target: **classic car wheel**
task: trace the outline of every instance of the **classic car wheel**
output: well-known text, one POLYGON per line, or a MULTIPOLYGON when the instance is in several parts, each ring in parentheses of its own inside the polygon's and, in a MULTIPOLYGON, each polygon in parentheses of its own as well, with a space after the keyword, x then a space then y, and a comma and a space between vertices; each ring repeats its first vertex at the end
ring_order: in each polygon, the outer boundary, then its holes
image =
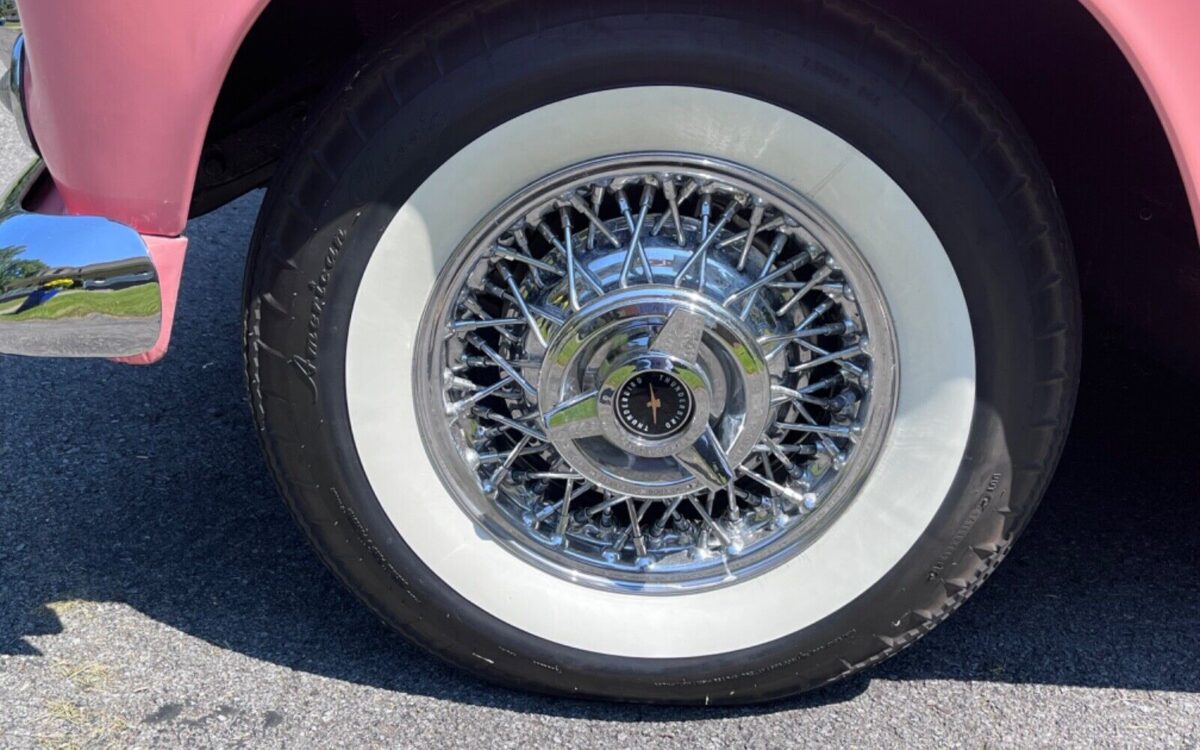
POLYGON ((652 12, 553 3, 540 10, 501 1, 450 13, 363 56, 314 116, 271 186, 255 235, 247 281, 246 348, 251 395, 268 461, 294 514, 332 570, 383 618, 429 650, 486 678, 554 693, 661 702, 745 702, 779 697, 841 678, 905 648, 962 603, 1002 559, 1035 507, 1063 444, 1074 396, 1079 344, 1078 304, 1068 238, 1049 184, 1027 142, 988 88, 910 31, 854 4, 804 2, 770 16, 737 4, 656 3, 652 12))

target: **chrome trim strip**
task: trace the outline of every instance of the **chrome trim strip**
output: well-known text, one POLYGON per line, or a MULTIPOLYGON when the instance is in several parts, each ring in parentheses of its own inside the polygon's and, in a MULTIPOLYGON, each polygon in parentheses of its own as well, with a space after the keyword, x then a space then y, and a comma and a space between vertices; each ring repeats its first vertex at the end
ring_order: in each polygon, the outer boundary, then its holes
POLYGON ((101 217, 38 214, 25 211, 23 203, 45 172, 40 159, 33 162, 11 188, 0 209, 0 354, 55 357, 123 357, 147 352, 156 343, 161 327, 162 300, 157 274, 143 239, 134 229, 101 217))
POLYGON ((24 73, 26 62, 24 35, 18 35, 12 48, 10 63, 6 76, 4 105, 11 111, 15 121, 17 129, 22 139, 35 153, 39 153, 36 142, 30 129, 25 110, 24 85, 24 73))

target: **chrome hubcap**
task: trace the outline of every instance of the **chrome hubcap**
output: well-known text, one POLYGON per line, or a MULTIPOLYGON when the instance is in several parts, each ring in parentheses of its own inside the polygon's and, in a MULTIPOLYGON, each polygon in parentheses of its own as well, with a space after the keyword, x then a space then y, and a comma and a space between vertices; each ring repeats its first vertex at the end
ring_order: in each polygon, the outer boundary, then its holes
POLYGON ((736 165, 678 154, 629 154, 582 164, 544 179, 506 201, 460 246, 433 293, 417 344, 418 414, 431 458, 461 505, 491 536, 531 562, 583 584, 648 593, 666 593, 722 585, 767 569, 798 553, 851 498, 869 469, 894 409, 895 347, 886 306, 856 250, 816 209, 783 185, 736 165))
MULTIPOLYGON (((585 479, 606 491, 646 498, 673 497, 703 490, 722 491, 735 479, 733 468, 747 456, 762 434, 770 407, 770 373, 753 331, 728 310, 701 293, 672 286, 646 285, 616 290, 598 297, 566 322, 552 340, 544 358, 538 386, 539 404, 548 440, 567 463, 585 479)), ((673 266, 662 264, 665 275, 673 266)))

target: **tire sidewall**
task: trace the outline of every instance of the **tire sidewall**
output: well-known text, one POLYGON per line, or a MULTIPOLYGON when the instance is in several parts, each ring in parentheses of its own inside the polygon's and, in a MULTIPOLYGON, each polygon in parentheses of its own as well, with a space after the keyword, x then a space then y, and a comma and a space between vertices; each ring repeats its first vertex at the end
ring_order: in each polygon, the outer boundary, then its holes
POLYGON ((1013 224, 1000 205, 996 180, 973 154, 969 127, 957 133, 937 108, 941 96, 903 89, 839 47, 841 36, 742 24, 720 18, 662 15, 569 22, 493 47, 489 53, 437 73, 435 86, 406 91, 430 67, 426 51, 389 46, 363 62, 364 76, 311 124, 305 150, 282 168, 255 235, 259 257, 287 258, 285 263, 254 263, 248 282, 250 372, 269 456, 298 519, 332 568, 380 615, 440 655, 481 674, 538 689, 626 699, 673 701, 763 699, 812 687, 885 657, 928 630, 968 594, 999 560, 1037 501, 1039 477, 1017 477, 1013 465, 1038 460, 1038 444, 1022 431, 1033 422, 1032 393, 1046 364, 1030 354, 1037 304, 1026 292, 1037 278, 1036 259, 1018 257, 1027 226, 1013 224), (480 134, 533 108, 590 91, 651 84, 691 85, 748 95, 791 110, 842 137, 887 172, 918 205, 945 247, 966 298, 976 345, 976 410, 960 472, 933 522, 901 562, 855 601, 810 627, 763 645, 709 657, 665 660, 621 658, 565 648, 510 627, 460 597, 431 573, 396 532, 363 473, 351 435, 345 395, 346 340, 354 299, 373 249, 397 210, 431 171, 480 134), (262 295, 287 300, 288 316, 264 310, 262 295), (284 430, 306 437, 300 447, 271 438, 284 430), (348 127, 367 136, 349 150, 342 144, 348 127), (286 417, 262 393, 277 394, 289 404, 286 417), (265 366, 259 342, 280 355, 265 366), (324 182, 320 202, 303 193, 324 182), (380 90, 391 94, 391 104, 377 102, 380 90))

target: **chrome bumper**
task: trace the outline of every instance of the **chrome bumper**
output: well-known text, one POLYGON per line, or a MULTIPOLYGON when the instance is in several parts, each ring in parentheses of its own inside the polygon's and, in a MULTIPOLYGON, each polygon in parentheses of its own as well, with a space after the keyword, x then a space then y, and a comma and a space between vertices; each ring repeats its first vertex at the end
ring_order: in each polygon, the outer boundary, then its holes
POLYGON ((40 214, 26 211, 24 206, 31 193, 41 188, 45 170, 37 159, 16 182, 0 207, 0 353, 31 356, 120 358, 146 352, 156 344, 162 323, 162 300, 157 274, 142 237, 133 228, 99 217, 40 214))

